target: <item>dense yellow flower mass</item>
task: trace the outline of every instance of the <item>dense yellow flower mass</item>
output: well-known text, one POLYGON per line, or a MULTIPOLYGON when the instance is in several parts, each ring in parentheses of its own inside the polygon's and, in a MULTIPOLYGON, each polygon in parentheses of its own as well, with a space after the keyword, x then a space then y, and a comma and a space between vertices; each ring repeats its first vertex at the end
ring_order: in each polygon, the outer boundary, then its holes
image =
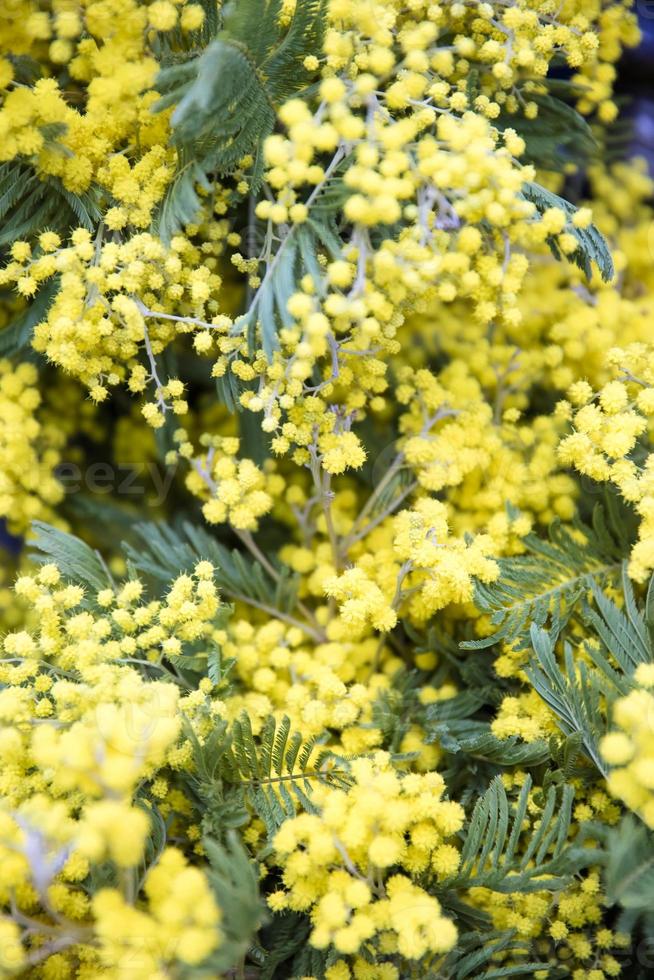
POLYGON ((268 900, 273 909, 305 910, 313 905, 311 942, 320 949, 332 945, 341 953, 356 953, 364 942, 383 930, 385 952, 393 952, 395 947, 407 959, 421 959, 428 951, 439 953, 452 947, 457 932, 452 923, 441 917, 438 903, 405 875, 386 876, 386 869, 401 864, 415 876, 431 867, 437 875, 445 876, 458 868, 458 851, 450 844, 442 843, 462 825, 463 812, 459 804, 441 800, 443 781, 438 773, 397 775, 390 766, 388 756, 380 752, 371 759, 360 759, 352 766, 353 786, 346 792, 332 788, 315 796, 321 815, 305 814, 285 823, 274 839, 274 846, 284 868, 283 881, 290 891, 273 893, 268 900))
POLYGON ((37 385, 38 373, 34 365, 27 362, 14 366, 6 359, 0 362, 0 414, 3 423, 0 434, 0 514, 7 522, 10 529, 19 532, 24 531, 32 519, 54 515, 53 506, 61 501, 63 492, 52 471, 60 461, 65 435, 54 422, 45 417, 41 407, 42 398, 37 385))
POLYGON ((633 943, 651 933, 652 890, 639 874, 654 854, 654 650, 650 580, 654 569, 654 185, 643 160, 614 160, 615 85, 623 52, 640 41, 631 0, 7 0, 0 22, 0 977, 297 980, 394 980, 510 976, 596 980, 631 975, 633 943))
POLYGON ((640 814, 650 828, 654 821, 654 810, 652 794, 652 727, 654 723, 653 700, 649 690, 654 682, 654 673, 649 665, 642 664, 637 670, 635 676, 639 687, 617 702, 614 714, 616 729, 605 736, 601 744, 602 756, 611 767, 608 784, 613 794, 624 801, 629 808, 640 814))

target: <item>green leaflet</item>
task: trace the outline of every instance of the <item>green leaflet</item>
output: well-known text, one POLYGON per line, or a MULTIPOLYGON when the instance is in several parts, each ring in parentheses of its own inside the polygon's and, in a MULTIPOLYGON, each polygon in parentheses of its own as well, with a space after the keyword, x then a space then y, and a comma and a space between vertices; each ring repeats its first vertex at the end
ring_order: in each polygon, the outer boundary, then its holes
POLYGON ((638 607, 627 571, 623 565, 622 574, 623 608, 619 607, 593 583, 594 608, 585 603, 582 614, 585 623, 597 635, 602 645, 600 649, 592 648, 592 667, 575 661, 569 644, 564 649, 565 671, 560 666, 554 654, 553 638, 532 624, 531 635, 538 666, 527 666, 527 671, 535 687, 557 714, 565 730, 579 733, 589 754, 600 770, 605 771, 597 750, 598 741, 605 732, 612 702, 618 697, 625 696, 634 686, 633 676, 639 665, 654 663, 654 638, 651 631, 650 618, 653 589, 651 581, 644 610, 638 607))
POLYGON ((305 57, 319 49, 324 28, 325 8, 323 0, 308 0, 298 5, 287 29, 280 28, 279 21, 282 5, 280 0, 241 0, 226 5, 222 19, 222 29, 210 39, 201 53, 191 52, 185 61, 166 64, 158 75, 157 88, 162 95, 155 108, 159 110, 175 106, 172 117, 173 139, 179 150, 178 174, 168 190, 154 225, 165 240, 196 217, 201 205, 194 185, 205 186, 207 174, 230 174, 248 154, 255 158, 250 183, 255 192, 261 182, 263 165, 261 145, 273 129, 276 117, 275 108, 305 86, 310 78, 303 64, 305 57))
POLYGON ((527 665, 525 670, 534 688, 554 712, 565 735, 578 737, 587 755, 601 774, 607 776, 607 768, 600 755, 599 743, 610 727, 611 708, 617 698, 627 695, 634 686, 633 674, 640 664, 654 664, 654 641, 649 628, 649 613, 652 591, 651 583, 644 614, 638 607, 625 568, 622 583, 625 607, 621 610, 594 585, 593 590, 595 608, 585 605, 583 615, 586 625, 590 626, 603 644, 599 650, 594 647, 589 651, 592 664, 576 659, 570 643, 564 643, 562 665, 555 653, 555 638, 535 624, 531 625, 531 639, 536 661, 527 665))
POLYGON ((0 330, 0 356, 7 357, 12 356, 22 351, 30 345, 35 326, 45 319, 49 308, 59 288, 59 282, 56 278, 45 283, 30 302, 26 309, 21 313, 6 327, 0 330))
POLYGON ((124 550, 131 567, 149 576, 159 583, 166 583, 179 572, 191 570, 202 559, 210 560, 215 566, 215 581, 226 596, 234 600, 253 600, 272 609, 287 612, 295 607, 297 595, 297 576, 288 572, 284 566, 279 566, 280 580, 275 582, 259 564, 236 549, 230 550, 202 527, 185 522, 178 531, 166 524, 139 523, 132 529, 139 542, 138 547, 126 543, 124 550))
MULTIPOLYGON (((614 278, 615 272, 613 260, 607 242, 594 224, 582 229, 576 228, 570 221, 565 229, 577 239, 579 246, 569 259, 579 266, 589 281, 592 279, 593 272, 592 265, 596 264, 603 280, 608 283, 614 278)), ((534 182, 525 182, 522 193, 525 199, 533 203, 541 214, 549 208, 556 207, 563 210, 570 220, 578 209, 568 201, 534 182)), ((560 261, 562 257, 554 239, 550 239, 549 244, 553 254, 560 261)))
POLYGON ((207 970, 220 971, 226 970, 244 956, 250 944, 252 936, 265 918, 265 907, 260 897, 256 867, 243 847, 237 834, 233 830, 226 833, 224 844, 208 837, 202 841, 209 862, 208 879, 222 913, 220 927, 222 936, 219 948, 205 964, 207 970))
POLYGON ((64 577, 73 582, 96 592, 111 586, 111 579, 105 565, 97 553, 77 537, 59 530, 44 522, 34 521, 31 526, 36 536, 30 543, 32 560, 39 564, 52 563, 56 564, 64 577))
POLYGON ((608 901, 622 909, 618 922, 618 929, 632 933, 640 926, 648 937, 654 936, 654 834, 632 815, 626 815, 618 826, 609 828, 605 825, 588 828, 588 838, 594 831, 600 839, 599 858, 604 867, 604 881, 608 901))
POLYGON ((528 961, 529 945, 518 938, 515 930, 496 931, 489 929, 482 932, 477 929, 459 936, 456 947, 445 958, 435 976, 456 980, 499 980, 503 977, 517 977, 532 978, 539 969, 546 970, 548 979, 556 976, 547 962, 528 961), (521 960, 520 964, 506 967, 491 964, 503 954, 508 954, 521 960))
POLYGON ((65 236, 71 228, 81 226, 93 232, 102 218, 100 189, 93 185, 86 191, 79 194, 68 191, 57 177, 40 178, 31 166, 21 161, 11 161, 0 166, 0 246, 12 243, 18 239, 32 239, 44 230, 53 230, 65 236))
POLYGON ((208 193, 211 188, 204 171, 197 161, 188 158, 187 150, 181 149, 179 157, 178 169, 172 182, 168 187, 153 224, 153 229, 165 242, 169 242, 175 232, 193 221, 202 207, 202 201, 198 193, 198 187, 208 193))
POLYGON ((234 330, 247 335, 250 352, 255 351, 259 337, 267 358, 271 360, 274 352, 278 347, 278 333, 280 328, 291 324, 287 308, 288 301, 297 288, 297 282, 306 274, 311 275, 318 289, 322 288, 315 256, 326 241, 333 257, 340 254, 340 241, 328 221, 318 222, 309 221, 304 225, 294 227, 288 233, 271 262, 260 286, 245 314, 236 321, 234 330))
POLYGON ((526 840, 521 840, 532 781, 528 775, 514 806, 510 804, 501 779, 496 777, 484 795, 478 801, 467 824, 458 873, 443 882, 442 889, 445 894, 448 889, 479 886, 503 893, 559 890, 566 887, 574 870, 568 840, 574 791, 573 786, 565 786, 560 790, 552 785, 546 795, 539 821, 526 840))
POLYGON ((551 88, 548 94, 525 93, 524 98, 538 105, 538 115, 531 120, 521 111, 514 114, 503 113, 497 121, 497 127, 502 130, 512 128, 526 141, 526 152, 522 159, 544 169, 560 172, 567 162, 582 164, 597 153, 598 147, 592 131, 586 119, 574 108, 554 95, 551 88))
POLYGON ((599 742, 607 730, 607 719, 603 701, 616 693, 600 674, 583 663, 575 661, 571 647, 567 642, 564 647, 563 669, 559 664, 555 653, 552 637, 534 624, 530 630, 536 662, 528 665, 525 669, 531 683, 534 688, 555 714, 565 736, 578 735, 588 756, 602 775, 606 777, 606 768, 599 753, 599 742))
POLYGON ((622 536, 627 534, 610 515, 608 521, 602 506, 596 506, 591 527, 577 522, 576 529, 584 536, 579 542, 557 521, 550 527, 550 540, 546 541, 533 533, 523 539, 527 550, 526 555, 499 560, 500 576, 496 582, 488 584, 477 583, 474 602, 480 611, 488 615, 496 629, 490 636, 461 643, 463 649, 483 649, 503 640, 509 640, 522 649, 529 647, 529 631, 532 623, 543 627, 547 622, 556 636, 560 633, 593 583, 602 583, 620 574, 623 560, 628 553, 629 544, 622 536))
POLYGON ((284 821, 294 816, 299 809, 312 812, 311 793, 316 783, 345 788, 350 783, 346 763, 326 749, 316 751, 316 739, 303 739, 299 732, 291 732, 291 721, 285 716, 278 723, 271 715, 267 718, 259 735, 254 736, 248 715, 244 713, 228 727, 221 721, 201 745, 189 725, 186 733, 193 746, 196 776, 191 782, 202 807, 205 826, 216 833, 220 827, 238 826, 247 820, 248 810, 256 813, 264 823, 270 840, 284 821))
POLYGON ((308 919, 300 914, 293 912, 276 914, 269 928, 263 930, 261 940, 264 956, 260 980, 275 980, 277 968, 286 963, 302 950, 306 948, 310 927, 308 919))

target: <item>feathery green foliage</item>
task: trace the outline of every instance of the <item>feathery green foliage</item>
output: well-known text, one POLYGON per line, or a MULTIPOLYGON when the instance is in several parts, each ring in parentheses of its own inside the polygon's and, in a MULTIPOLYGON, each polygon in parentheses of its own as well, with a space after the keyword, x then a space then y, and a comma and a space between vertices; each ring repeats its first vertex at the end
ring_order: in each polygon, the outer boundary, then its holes
POLYGON ((108 572, 99 555, 77 537, 57 529, 46 523, 35 521, 32 526, 35 536, 31 542, 32 560, 40 564, 51 563, 56 564, 64 577, 86 588, 90 588, 97 592, 110 586, 111 580, 108 572))
MULTIPOLYGON (((568 231, 578 240, 578 248, 568 258, 580 267, 589 281, 593 278, 593 263, 597 264, 601 277, 607 283, 613 279, 615 272, 612 256, 606 241, 595 225, 584 228, 576 228, 570 220, 578 209, 567 200, 552 192, 535 182, 526 182, 523 188, 523 197, 535 205, 538 212, 542 214, 549 208, 555 207, 561 209, 567 214, 569 222, 568 231)), ((549 239, 550 248, 557 260, 561 260, 562 256, 554 239, 549 239)))
POLYGON ((499 892, 523 892, 562 889, 569 883, 569 876, 575 869, 568 841, 574 791, 573 786, 549 787, 538 823, 525 842, 522 837, 532 781, 528 775, 515 804, 512 808, 501 780, 496 776, 487 791, 475 806, 468 824, 461 854, 461 863, 458 873, 444 883, 444 889, 481 886, 499 892))
POLYGON ((166 583, 175 575, 183 571, 190 571, 199 560, 211 560, 215 569, 215 579, 226 598, 260 604, 284 612, 291 612, 296 605, 298 579, 284 566, 273 566, 279 577, 273 578, 261 564, 236 549, 230 550, 202 526, 184 522, 179 529, 163 524, 140 523, 132 529, 138 544, 126 544, 124 550, 131 567, 161 583, 166 583))
POLYGON ((552 637, 545 631, 533 624, 531 634, 536 663, 526 666, 526 672, 532 685, 555 714, 565 735, 579 735, 589 757, 602 775, 606 775, 606 769, 599 754, 599 740, 607 731, 607 719, 602 710, 602 697, 611 693, 611 689, 599 673, 585 663, 576 661, 570 644, 566 643, 564 647, 564 668, 560 667, 555 654, 552 637))
POLYGON ((626 815, 618 826, 609 828, 595 823, 587 828, 586 835, 590 840, 599 841, 597 857, 604 870, 604 879, 608 901, 621 909, 617 924, 618 928, 633 935, 640 928, 650 940, 654 935, 654 834, 632 815, 626 815))
POLYGON ((615 522, 608 521, 602 508, 598 506, 594 510, 592 527, 577 522, 575 536, 557 521, 552 524, 548 542, 534 533, 524 539, 526 555, 499 560, 500 576, 496 583, 476 585, 475 602, 478 609, 489 616, 492 624, 497 628, 489 637, 462 643, 464 649, 482 649, 507 638, 522 649, 528 646, 531 623, 541 627, 548 623, 555 637, 563 630, 581 600, 595 583, 603 584, 608 579, 619 575, 628 546, 615 522))
POLYGON ((260 897, 256 870, 235 831, 229 830, 223 843, 210 838, 203 839, 203 846, 209 861, 208 879, 223 913, 221 924, 223 941, 206 965, 207 970, 225 971, 245 955, 249 947, 252 936, 265 918, 265 908, 260 897))
MULTIPOLYGON (((523 98, 538 105, 538 114, 532 119, 521 112, 512 114, 504 113, 498 121, 498 129, 512 128, 525 140, 527 150, 523 159, 541 168, 559 172, 568 163, 584 164, 597 153, 598 147, 593 133, 586 119, 572 106, 555 95, 550 82, 548 94, 526 93, 523 98)), ((570 87, 575 94, 580 94, 578 88, 570 87)))
POLYGON ((275 107, 312 81, 303 64, 305 57, 319 49, 324 28, 324 0, 308 0, 298 4, 287 27, 280 27, 281 0, 235 0, 224 7, 219 31, 200 53, 192 51, 187 59, 181 62, 174 60, 161 70, 157 84, 161 97, 157 106, 160 110, 175 106, 172 117, 173 139, 180 153, 178 173, 163 202, 156 224, 159 234, 165 240, 194 218, 200 206, 196 185, 208 191, 207 174, 229 175, 247 155, 253 158, 251 184, 256 192, 263 174, 262 142, 272 131, 276 120, 275 107))
POLYGON ((93 232, 102 218, 99 190, 94 186, 79 194, 67 190, 58 178, 41 176, 28 164, 14 161, 0 165, 0 247, 22 238, 30 240, 46 228, 65 235, 72 228, 81 227, 93 232))
POLYGON ((192 781, 194 791, 202 802, 204 812, 203 823, 207 831, 215 834, 220 826, 238 826, 247 820, 248 810, 256 813, 264 823, 270 839, 286 819, 295 815, 298 809, 312 810, 311 795, 313 786, 317 783, 346 788, 349 781, 345 762, 326 749, 321 750, 313 739, 305 739, 297 732, 292 733, 289 719, 285 716, 278 724, 271 715, 267 718, 259 735, 255 737, 248 715, 244 713, 229 726, 220 722, 202 745, 189 727, 188 734, 193 746, 197 776, 192 781))
POLYGON ((525 668, 532 685, 554 712, 564 733, 568 735, 578 735, 588 756, 603 775, 607 772, 599 751, 599 742, 608 729, 612 705, 618 697, 625 696, 633 688, 633 675, 639 664, 654 664, 654 645, 645 616, 638 610, 630 580, 623 570, 624 611, 594 586, 595 609, 585 606, 583 615, 586 622, 595 632, 602 645, 600 649, 586 647, 586 657, 576 657, 570 641, 563 644, 563 666, 555 654, 555 638, 533 623, 531 629, 531 638, 536 661, 525 668))
POLYGON ((10 324, 0 331, 0 356, 9 357, 24 351, 30 344, 35 326, 45 318, 49 307, 59 288, 59 281, 53 279, 41 287, 31 302, 10 324))

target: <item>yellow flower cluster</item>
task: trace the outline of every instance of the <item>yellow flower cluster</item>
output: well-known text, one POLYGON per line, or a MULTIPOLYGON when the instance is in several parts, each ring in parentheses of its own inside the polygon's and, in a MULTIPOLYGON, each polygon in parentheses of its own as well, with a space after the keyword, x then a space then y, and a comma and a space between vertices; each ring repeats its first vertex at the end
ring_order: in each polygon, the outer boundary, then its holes
MULTIPOLYGON (((613 931, 604 925, 603 908, 606 900, 597 869, 591 869, 559 892, 537 891, 526 894, 498 894, 486 888, 475 887, 469 892, 473 902, 489 914, 496 930, 511 929, 523 940, 532 940, 539 957, 554 969, 563 969, 575 980, 585 980, 590 976, 599 980, 622 975, 622 965, 613 953, 620 953, 630 942, 628 934, 613 931)), ((578 822, 596 820, 608 826, 616 825, 621 813, 599 783, 591 784, 576 792, 574 814, 578 822)), ((543 794, 531 791, 523 832, 529 825, 537 826, 543 811, 543 794)), ((517 790, 524 784, 526 773, 517 771, 502 778, 508 791, 517 790)))
POLYGON ((347 627, 362 636, 368 625, 382 632, 390 631, 398 622, 398 611, 417 622, 427 621, 434 613, 448 605, 471 601, 475 579, 489 583, 498 577, 498 566, 488 555, 494 548, 494 541, 488 536, 479 535, 472 541, 450 536, 446 505, 428 496, 417 501, 414 509, 401 511, 389 524, 391 539, 384 551, 379 550, 381 543, 387 536, 385 527, 370 539, 371 551, 366 550, 354 566, 324 583, 326 593, 338 601, 342 620, 347 627))
POLYGON ((589 4, 574 0, 559 8, 546 4, 521 3, 508 5, 490 2, 450 3, 417 2, 406 8, 399 3, 378 0, 363 7, 354 6, 346 0, 336 0, 329 6, 333 25, 325 41, 328 65, 338 71, 353 63, 361 73, 391 74, 399 58, 394 46, 394 33, 399 33, 402 58, 398 80, 390 88, 394 105, 410 104, 409 100, 430 96, 437 105, 461 110, 471 102, 466 84, 471 62, 481 64, 479 94, 474 99, 474 107, 494 119, 503 105, 514 113, 520 103, 514 89, 526 81, 537 91, 537 80, 546 76, 552 59, 561 57, 585 79, 596 81, 585 95, 585 106, 600 104, 609 118, 613 117, 606 102, 615 73, 614 67, 621 45, 638 43, 637 23, 629 11, 630 3, 618 4, 604 11, 599 3, 589 4), (452 36, 454 44, 439 48, 433 43, 443 34, 452 36), (429 66, 437 76, 430 86, 424 75, 429 66), (600 39, 593 29, 599 20, 602 28, 600 39))
MULTIPOLYGON (((616 63, 639 36, 630 0, 285 0, 5 0, 0 11, 0 208, 6 227, 0 273, 0 530, 27 537, 33 518, 72 528, 96 553, 90 579, 82 557, 72 585, 57 565, 3 557, 0 588, 0 976, 156 979, 293 974, 308 980, 400 980, 470 970, 601 980, 618 975, 623 945, 595 867, 522 890, 512 872, 495 888, 470 887, 462 849, 480 828, 469 820, 476 798, 501 771, 508 809, 489 816, 483 861, 490 861, 526 778, 534 780, 523 822, 510 843, 516 860, 539 861, 528 849, 548 811, 548 787, 564 781, 574 796, 567 844, 588 843, 583 824, 614 826, 627 807, 654 830, 651 668, 639 667, 633 692, 617 700, 601 752, 609 777, 599 782, 574 735, 564 742, 554 709, 528 682, 526 640, 509 635, 490 653, 469 641, 490 636, 499 620, 479 601, 548 524, 586 514, 599 481, 633 507, 641 524, 628 568, 639 603, 654 565, 653 185, 642 163, 588 166, 588 198, 574 207, 559 198, 582 158, 584 120, 570 114, 573 103, 598 131, 616 117, 616 63), (231 881, 224 901, 213 860, 235 827, 271 918, 259 934, 245 880, 231 881), (136 478, 95 497, 83 488, 65 499, 61 461, 83 468, 109 457, 136 478), (531 143, 532 135, 571 159, 552 174, 531 143), (142 476, 164 470, 154 528, 142 476), (555 108, 575 124, 559 146, 546 124, 555 108), (195 140, 179 122, 189 105, 210 120, 195 140), (539 760, 524 772, 501 757, 504 750, 539 760), (285 949, 288 928, 307 937, 308 949, 285 949), (617 274, 610 278, 598 228, 607 240, 617 274), (474 948, 470 920, 490 951, 474 948), (550 76, 566 65, 571 84, 550 76)), ((556 610, 583 662, 597 649, 586 620, 556 610)), ((550 574, 551 612, 571 578, 564 565, 550 574)), ((530 603, 528 580, 511 610, 530 603)), ((543 601, 526 619, 544 619, 543 601)))
POLYGON ((233 695, 225 706, 227 717, 236 719, 245 708, 257 733, 263 720, 271 713, 288 716, 296 730, 318 737, 326 728, 339 735, 341 749, 349 756, 358 755, 378 746, 382 735, 372 721, 372 708, 379 694, 390 687, 392 675, 399 667, 398 659, 387 656, 375 671, 375 660, 379 642, 373 637, 355 642, 327 640, 316 644, 308 644, 306 633, 298 626, 288 626, 274 619, 257 628, 245 619, 238 618, 228 624, 222 649, 225 656, 234 658, 245 693, 233 695))
POLYGON ((459 805, 442 799, 444 784, 438 773, 400 775, 392 768, 388 754, 378 753, 371 759, 361 759, 352 764, 354 783, 349 791, 322 788, 314 794, 321 813, 303 815, 286 822, 273 841, 276 853, 283 865, 286 891, 273 892, 268 901, 273 909, 311 910, 313 929, 310 942, 320 949, 332 944, 339 952, 353 954, 375 937, 387 955, 397 951, 407 959, 421 959, 427 952, 442 953, 455 945, 457 932, 453 924, 442 915, 438 902, 411 879, 425 873, 444 878, 456 871, 459 855, 455 846, 444 842, 462 826, 463 812, 459 805), (408 873, 390 873, 396 867, 408 873))
POLYGON ((352 231, 342 250, 309 268, 283 310, 278 349, 253 351, 236 337, 218 343, 220 354, 213 373, 255 383, 240 394, 243 406, 262 415, 263 431, 274 433, 273 450, 282 454, 295 445, 308 448, 294 457, 299 462, 320 451, 327 473, 361 466, 365 455, 351 427, 351 418, 384 410, 387 382, 384 356, 398 352, 396 335, 407 313, 460 300, 470 304, 481 327, 518 329, 524 320, 519 298, 529 264, 525 251, 556 243, 564 255, 579 248, 574 232, 590 223, 589 211, 573 217, 553 206, 540 215, 522 193, 524 182, 535 179, 534 167, 519 163, 526 144, 510 126, 500 131, 491 124, 501 113, 537 115, 543 79, 552 60, 564 57, 572 67, 604 81, 585 90, 585 112, 598 105, 607 120, 616 110, 609 96, 614 63, 622 45, 638 41, 634 18, 621 6, 622 19, 604 17, 607 43, 602 44, 593 28, 603 11, 569 4, 561 11, 479 3, 415 4, 407 11, 397 2, 370 3, 360 11, 347 1, 330 3, 320 104, 316 112, 301 97, 287 101, 278 112, 287 134, 275 133, 265 142, 266 178, 272 193, 258 203, 255 215, 266 225, 265 242, 279 241, 277 257, 261 276, 261 259, 235 254, 232 261, 247 275, 255 296, 239 333, 258 320, 262 331, 276 264, 290 263, 299 243, 337 172, 343 171, 344 212, 352 231), (470 94, 471 63, 478 63, 477 94, 470 94), (333 419, 325 399, 339 405, 342 419, 333 419), (456 43, 443 47, 438 40, 451 31, 456 43), (325 436, 329 446, 312 448, 316 434, 325 436))
POLYGON ((556 720, 547 706, 539 697, 535 691, 531 690, 516 696, 508 696, 503 699, 496 716, 491 727, 493 733, 499 738, 506 738, 516 735, 526 742, 530 742, 553 735, 557 732, 556 720))
POLYGON ((629 568, 631 577, 640 582, 645 581, 654 568, 654 454, 648 453, 643 460, 637 461, 635 451, 641 436, 651 431, 651 418, 654 414, 654 376, 651 347, 635 343, 625 350, 614 348, 607 352, 607 362, 619 378, 607 382, 596 394, 586 380, 577 382, 568 390, 568 401, 559 404, 558 410, 562 416, 570 418, 575 431, 563 439, 559 447, 559 455, 563 462, 576 468, 579 472, 595 481, 608 481, 617 487, 625 500, 632 504, 640 517, 639 540, 633 549, 629 568))
POLYGON ((2 761, 0 839, 3 866, 0 900, 7 902, 12 894, 20 922, 35 912, 44 917, 26 930, 14 954, 18 965, 49 963, 52 970, 67 968, 81 955, 72 949, 81 943, 89 969, 102 969, 105 976, 119 976, 132 956, 144 957, 137 976, 152 976, 168 964, 201 962, 220 943, 220 914, 203 872, 188 865, 182 852, 169 847, 144 879, 145 908, 138 907, 135 870, 143 859, 152 828, 148 804, 139 800, 139 789, 171 761, 181 730, 181 706, 178 679, 147 679, 133 665, 143 662, 166 675, 161 658, 175 659, 189 643, 197 656, 211 644, 218 603, 211 564, 205 562, 173 582, 164 600, 146 601, 143 584, 137 579, 97 592, 94 612, 80 587, 64 583, 55 564, 44 565, 37 574, 18 577, 15 589, 39 617, 35 629, 9 632, 3 640, 0 704, 0 757, 2 761), (91 902, 81 885, 91 868, 109 865, 119 869, 129 887, 99 889, 91 902), (56 944, 53 960, 43 938, 59 927, 64 938, 56 944))
POLYGON ((648 826, 654 827, 654 760, 652 735, 654 731, 654 697, 650 690, 654 685, 654 671, 650 664, 643 664, 636 669, 635 678, 638 687, 615 704, 613 714, 614 730, 604 737, 600 747, 603 758, 610 767, 607 784, 612 794, 623 801, 628 808, 639 814, 648 826))
POLYGON ((51 519, 54 513, 53 508, 63 499, 63 489, 52 472, 61 460, 61 450, 65 442, 65 435, 53 421, 43 417, 39 409, 42 399, 37 385, 38 373, 34 365, 26 362, 15 367, 7 360, 0 360, 0 417, 2 421, 0 428, 0 517, 6 520, 10 529, 16 533, 22 533, 34 519, 51 519))
MULTIPOLYGON (((20 83, 8 58, 0 62, 0 90, 4 97, 0 110, 1 160, 27 159, 34 162, 40 174, 60 179, 67 191, 85 192, 101 172, 108 174, 107 189, 114 191, 113 169, 102 171, 108 156, 126 149, 146 154, 150 148, 167 142, 167 120, 149 112, 157 95, 151 91, 158 67, 149 42, 149 27, 162 31, 172 31, 179 23, 191 30, 201 25, 204 13, 199 5, 156 0, 148 5, 132 0, 92 0, 73 6, 65 0, 55 0, 44 10, 26 0, 11 0, 4 8, 0 20, 0 50, 17 55, 30 54, 34 47, 53 74, 66 67, 76 96, 69 105, 69 95, 54 77, 39 78, 32 87, 20 83)), ((143 212, 156 201, 156 187, 145 186, 141 206, 143 212)))
POLYGON ((197 331, 195 323, 173 315, 154 312, 147 304, 158 302, 157 295, 165 296, 174 309, 189 309, 196 318, 204 314, 213 293, 220 287, 221 278, 206 265, 198 266, 200 252, 182 235, 172 240, 170 250, 149 233, 136 234, 123 244, 103 241, 101 225, 95 243, 86 229, 76 229, 68 246, 61 247, 58 237, 49 232, 41 236, 39 254, 32 255, 29 243, 19 242, 12 247, 13 261, 6 266, 0 278, 4 282, 15 281, 20 292, 30 297, 40 283, 59 273, 62 286, 44 321, 36 326, 33 345, 53 362, 86 383, 95 402, 104 401, 111 387, 124 380, 132 391, 141 392, 151 383, 155 399, 145 417, 156 426, 163 424, 162 414, 171 406, 175 414, 186 414, 186 403, 179 398, 184 389, 180 382, 171 390, 159 380, 155 358, 178 333, 197 331), (176 400, 168 407, 164 398, 170 393, 176 400), (145 355, 147 367, 140 361, 140 355, 145 355))
MULTIPOLYGON (((239 439, 231 437, 215 437, 205 456, 192 460, 193 466, 186 479, 186 484, 191 493, 206 501, 201 511, 209 524, 217 524, 228 522, 238 531, 249 532, 257 529, 259 520, 272 509, 274 497, 283 489, 284 482, 270 467, 265 473, 252 460, 245 458, 237 459, 240 445, 239 439)), ((180 443, 180 454, 184 456, 193 452, 192 444, 188 442, 186 430, 178 430, 176 436, 180 443)))
POLYGON ((95 919, 95 932, 101 944, 100 962, 107 968, 102 975, 119 978, 127 971, 138 980, 145 980, 181 966, 191 967, 201 963, 221 943, 220 927, 221 911, 200 869, 189 867, 181 851, 168 846, 145 878, 144 891, 147 901, 146 909, 136 909, 117 889, 101 889, 94 898, 92 908, 95 919))

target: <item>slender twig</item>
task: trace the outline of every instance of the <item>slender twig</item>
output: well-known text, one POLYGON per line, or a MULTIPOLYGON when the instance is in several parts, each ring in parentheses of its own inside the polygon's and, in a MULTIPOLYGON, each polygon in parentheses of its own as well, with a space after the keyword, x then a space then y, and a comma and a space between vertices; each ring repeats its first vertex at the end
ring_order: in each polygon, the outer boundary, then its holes
POLYGON ((169 408, 163 396, 163 385, 158 375, 156 361, 153 352, 147 327, 144 322, 143 327, 145 348, 150 365, 151 377, 156 386, 156 390, 157 402, 163 414, 167 412, 169 408))
MULTIPOLYGON (((272 564, 258 546, 250 532, 232 527, 233 531, 259 564, 263 567, 270 577, 278 584, 282 581, 282 575, 272 564)), ((211 493, 216 494, 218 486, 198 458, 191 461, 193 467, 205 482, 211 493)), ((295 604, 298 609, 309 621, 310 628, 318 635, 323 636, 313 613, 304 604, 301 600, 296 599, 295 604)), ((278 611, 274 614, 283 619, 282 614, 278 611)))
MULTIPOLYGON (((274 257, 268 266, 267 270, 247 311, 247 315, 251 315, 256 309, 267 286, 287 246, 294 235, 298 226, 292 226, 282 241, 274 257)), ((343 146, 339 146, 331 162, 325 171, 323 179, 313 190, 306 202, 307 210, 311 207, 322 190, 325 184, 345 155, 345 150, 343 146)))
POLYGON ((235 592, 223 587, 224 593, 235 601, 242 602, 266 613, 270 616, 278 619, 290 625, 298 628, 312 638, 315 642, 320 643, 326 642, 326 636, 323 631, 315 628, 309 624, 290 615, 281 611, 275 607, 252 598, 241 593, 235 592))
POLYGON ((418 486, 418 481, 413 481, 403 490, 401 494, 397 497, 378 515, 374 518, 354 535, 350 534, 347 539, 348 549, 354 544, 365 537, 388 517, 415 491, 418 486))
POLYGON ((141 315, 145 318, 163 319, 172 321, 193 324, 211 330, 217 330, 217 325, 192 317, 182 316, 151 310, 146 307, 141 303, 137 302, 141 315))

